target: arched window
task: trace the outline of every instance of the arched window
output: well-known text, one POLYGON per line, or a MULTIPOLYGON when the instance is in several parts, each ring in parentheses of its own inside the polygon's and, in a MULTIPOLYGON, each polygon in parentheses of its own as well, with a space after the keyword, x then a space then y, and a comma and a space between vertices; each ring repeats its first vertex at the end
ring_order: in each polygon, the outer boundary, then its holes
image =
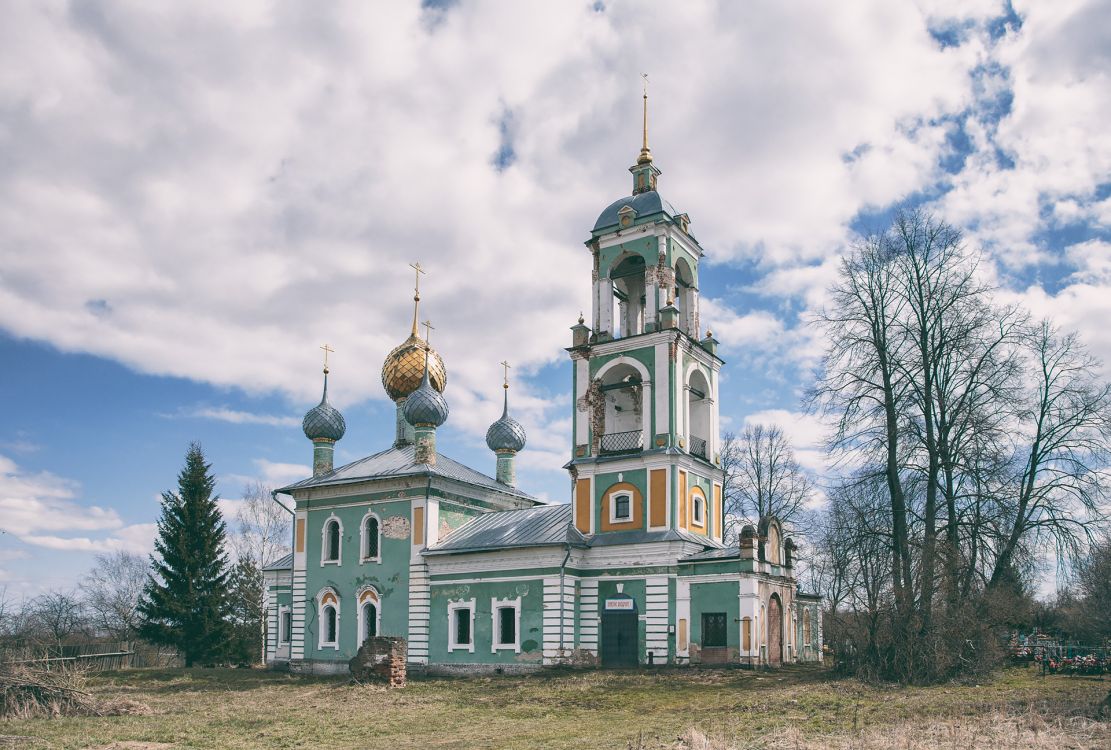
POLYGON ((810 646, 812 637, 811 618, 811 612, 809 608, 805 608, 803 611, 803 646, 810 646))
POLYGON ((374 637, 380 634, 381 621, 380 598, 376 590, 369 585, 359 590, 357 600, 359 646, 368 638, 374 637))
POLYGON ((703 527, 706 525, 706 521, 705 506, 706 506, 705 497, 701 489, 696 487, 691 490, 691 500, 692 514, 691 521, 692 525, 703 527))
POLYGON ((377 636, 377 620, 378 618, 376 605, 372 602, 368 602, 363 605, 362 612, 363 627, 362 640, 377 636))
POLYGON ((322 531, 322 545, 321 564, 340 564, 342 547, 342 525, 338 517, 333 514, 325 521, 322 531))
POLYGON ((378 516, 369 510, 362 521, 361 532, 361 561, 366 562, 374 561, 380 563, 381 537, 381 528, 378 516))
POLYGON ((319 627, 318 646, 321 649, 329 648, 338 650, 339 618, 339 599, 333 589, 327 587, 318 596, 319 627))

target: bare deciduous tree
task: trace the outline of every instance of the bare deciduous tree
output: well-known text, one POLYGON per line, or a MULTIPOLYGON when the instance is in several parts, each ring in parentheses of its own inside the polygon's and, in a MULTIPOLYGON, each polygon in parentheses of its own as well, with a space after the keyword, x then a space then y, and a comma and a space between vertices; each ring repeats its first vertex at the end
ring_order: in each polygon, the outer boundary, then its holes
POLYGON ((135 638, 140 621, 137 612, 137 605, 150 571, 149 560, 144 556, 117 550, 113 553, 97 555, 93 567, 86 576, 83 583, 84 601, 94 630, 120 640, 135 638))
POLYGON ((769 515, 773 515, 789 528, 799 520, 812 490, 811 482, 796 460, 791 446, 779 426, 757 424, 747 426, 740 436, 728 447, 737 453, 730 461, 726 514, 746 520, 751 523, 769 515))
POLYGON ((247 559, 260 569, 277 560, 290 551, 291 515, 274 501, 269 488, 259 482, 251 482, 245 489, 242 503, 236 513, 234 532, 230 541, 238 559, 247 559))
POLYGON ((73 636, 85 633, 87 626, 83 601, 73 592, 55 590, 42 594, 30 602, 31 637, 56 644, 61 644, 73 636))

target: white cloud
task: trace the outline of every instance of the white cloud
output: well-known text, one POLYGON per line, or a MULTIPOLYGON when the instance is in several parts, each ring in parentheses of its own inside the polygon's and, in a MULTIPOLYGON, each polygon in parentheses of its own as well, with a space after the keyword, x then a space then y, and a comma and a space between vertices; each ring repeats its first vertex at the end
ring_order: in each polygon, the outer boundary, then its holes
MULTIPOLYGON (((978 42, 941 50, 926 25, 941 10, 817 3, 752 8, 707 2, 687 3, 680 15, 668 4, 610 2, 598 13, 588 4, 467 2, 438 13, 436 24, 414 2, 330 7, 193 5, 168 10, 109 4, 62 9, 42 4, 13 10, 0 39, 0 102, 8 113, 0 134, 9 158, 0 186, 0 325, 16 334, 116 359, 140 371, 176 375, 257 392, 278 390, 305 404, 318 395, 317 346, 326 339, 336 347, 331 390, 338 405, 381 395, 376 372, 385 353, 407 333, 410 260, 426 265, 423 312, 438 323, 437 343, 451 370, 451 398, 465 404, 491 397, 491 371, 509 348, 520 367, 533 368, 562 359, 567 327, 589 299, 589 255, 580 244, 599 209, 628 190, 627 165, 636 153, 639 118, 636 80, 646 58, 653 61, 652 135, 666 194, 691 211, 700 238, 717 259, 757 257, 768 263, 822 257, 845 241, 847 224, 862 208, 897 200, 932 183, 945 145, 939 118, 968 106, 973 93, 968 71, 982 53, 978 42), (504 171, 494 170, 494 155, 507 144, 515 158, 504 171)), ((774 334, 776 323, 767 313, 722 318, 716 328, 737 341, 774 334)), ((253 416, 215 410, 209 417, 252 422, 253 416)))
POLYGON ((312 466, 290 463, 274 462, 260 458, 253 461, 258 471, 258 478, 264 486, 279 487, 303 479, 312 475, 312 466))
MULTIPOLYGON (((102 552, 118 549, 136 552, 149 552, 152 547, 155 524, 126 524, 114 509, 79 503, 80 487, 78 483, 47 472, 30 473, 22 471, 14 461, 0 454, 0 529, 27 544, 57 550, 102 552), (100 532, 99 536, 90 536, 89 532, 100 532), (68 536, 84 532, 84 536, 68 536)), ((18 550, 4 551, 0 559, 19 559, 25 555, 18 550)))
POLYGON ((180 411, 176 414, 165 415, 172 418, 181 417, 209 419, 235 424, 251 424, 288 427, 301 425, 302 419, 294 416, 281 416, 255 413, 232 409, 227 407, 207 407, 200 406, 180 411))

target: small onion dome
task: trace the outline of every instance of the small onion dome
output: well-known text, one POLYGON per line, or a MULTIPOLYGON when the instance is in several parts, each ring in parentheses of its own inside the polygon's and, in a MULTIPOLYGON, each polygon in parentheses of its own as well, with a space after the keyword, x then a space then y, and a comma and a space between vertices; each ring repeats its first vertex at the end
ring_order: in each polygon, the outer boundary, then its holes
POLYGON ((428 365, 431 386, 437 391, 442 393, 446 386, 447 372, 441 357, 425 343, 415 332, 414 333, 388 354, 383 364, 381 374, 382 385, 390 398, 395 401, 405 398, 417 390, 421 383, 425 362, 425 351, 428 351, 428 365))
POLYGON ((402 413, 407 422, 414 426, 427 426, 438 427, 445 422, 449 414, 449 408, 446 400, 436 387, 432 385, 429 371, 431 362, 430 356, 423 370, 423 375, 418 387, 408 395, 402 407, 402 413))
POLYGON ((308 411, 303 420, 303 432, 311 440, 325 439, 334 441, 338 441, 344 436, 346 427, 344 418, 340 412, 327 401, 327 370, 325 370, 323 397, 320 403, 308 411))
POLYGON ((508 415, 507 396, 506 390, 502 416, 489 427, 486 436, 486 442, 491 451, 507 451, 520 452, 526 445, 526 434, 522 425, 508 415))

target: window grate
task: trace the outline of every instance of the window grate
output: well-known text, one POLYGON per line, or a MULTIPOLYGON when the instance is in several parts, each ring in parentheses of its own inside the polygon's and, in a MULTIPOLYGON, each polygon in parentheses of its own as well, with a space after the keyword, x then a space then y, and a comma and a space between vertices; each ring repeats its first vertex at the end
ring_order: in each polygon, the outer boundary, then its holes
POLYGON ((707 441, 704 439, 692 436, 689 441, 690 443, 690 454, 698 456, 703 458, 707 458, 707 441))
POLYGON ((601 436, 601 453, 608 454, 634 452, 643 450, 643 435, 640 430, 605 434, 601 436))

